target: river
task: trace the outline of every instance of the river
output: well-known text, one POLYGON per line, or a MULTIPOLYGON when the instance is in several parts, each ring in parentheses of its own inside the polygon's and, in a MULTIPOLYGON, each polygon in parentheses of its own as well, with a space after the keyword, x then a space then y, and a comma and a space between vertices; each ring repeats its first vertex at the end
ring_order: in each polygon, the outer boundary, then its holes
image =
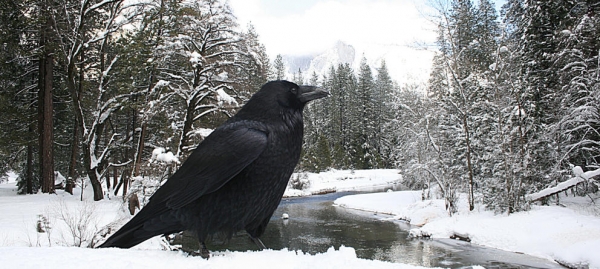
MULTIPOLYGON (((565 268, 557 264, 537 257, 473 245, 469 243, 450 239, 408 239, 409 224, 400 222, 379 220, 371 213, 342 208, 333 205, 333 200, 352 193, 330 193, 332 194, 295 198, 284 198, 273 217, 261 239, 268 248, 296 250, 313 254, 323 252, 332 246, 337 249, 341 246, 354 247, 359 258, 379 260, 431 267, 458 268, 470 268, 475 265, 491 268, 565 268), (285 213, 289 215, 289 219, 280 218, 285 213)), ((247 235, 241 233, 224 244, 208 244, 210 250, 256 250, 257 248, 249 239, 247 235)), ((195 240, 191 238, 187 242, 194 244, 195 240)))

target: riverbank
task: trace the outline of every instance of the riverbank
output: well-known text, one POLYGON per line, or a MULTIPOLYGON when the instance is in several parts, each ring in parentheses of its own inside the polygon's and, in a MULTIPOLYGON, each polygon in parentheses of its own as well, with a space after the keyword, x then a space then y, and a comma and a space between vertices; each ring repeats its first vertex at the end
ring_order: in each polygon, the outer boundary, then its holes
POLYGON ((338 206, 377 213, 378 218, 407 221, 420 227, 412 229, 410 234, 435 238, 448 238, 454 236, 468 238, 471 243, 503 250, 522 253, 555 261, 578 268, 600 268, 600 256, 597 251, 600 247, 600 208, 590 202, 590 197, 565 197, 561 194, 561 206, 533 206, 530 211, 516 213, 509 215, 503 214, 497 215, 479 206, 473 211, 469 212, 466 197, 461 197, 459 204, 459 212, 450 217, 445 210, 443 200, 431 200, 421 201, 421 191, 401 191, 345 196, 334 201, 338 206))
POLYGON ((316 195, 335 192, 364 191, 382 190, 391 189, 396 189, 402 180, 402 176, 397 169, 352 170, 337 170, 333 169, 319 173, 312 173, 308 172, 296 173, 292 175, 291 182, 298 182, 298 184, 290 184, 284 193, 284 197, 292 197, 316 195))

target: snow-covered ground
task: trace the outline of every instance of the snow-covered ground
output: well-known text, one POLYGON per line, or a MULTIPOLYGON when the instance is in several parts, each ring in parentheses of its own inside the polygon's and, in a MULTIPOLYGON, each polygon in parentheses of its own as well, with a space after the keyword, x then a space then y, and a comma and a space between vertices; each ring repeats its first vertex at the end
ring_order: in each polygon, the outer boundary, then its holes
POLYGON ((367 211, 377 212, 380 219, 382 214, 389 214, 388 219, 396 219, 409 220, 411 224, 422 226, 411 230, 412 235, 428 235, 432 238, 448 238, 454 234, 470 237, 472 243, 504 250, 523 253, 575 265, 587 265, 591 268, 600 268, 600 208, 596 205, 591 204, 589 198, 579 197, 565 197, 561 194, 561 203, 567 207, 553 206, 534 206, 530 211, 511 214, 496 215, 479 207, 469 213, 466 197, 462 197, 459 206, 459 213, 451 217, 445 212, 443 200, 434 200, 422 201, 420 191, 401 191, 381 193, 352 195, 336 199, 335 204, 339 206, 367 211))
POLYGON ((342 247, 338 250, 330 249, 324 253, 312 255, 285 250, 267 250, 256 252, 251 251, 245 252, 225 252, 215 253, 208 261, 198 257, 190 257, 180 252, 153 250, 123 249, 97 249, 66 247, 41 247, 37 248, 15 247, 0 247, 0 265, 4 268, 47 268, 76 269, 85 268, 89 269, 124 268, 215 268, 223 269, 230 268, 243 268, 247 269, 258 268, 304 268, 308 269, 321 268, 360 269, 367 268, 388 268, 405 269, 424 268, 422 267, 361 259, 357 258, 353 248, 342 247))
MULTIPOLYGON (((423 268, 423 267, 358 258, 353 248, 343 247, 314 255, 288 250, 274 250, 235 252, 213 252, 213 257, 206 260, 179 252, 162 250, 159 236, 151 239, 131 249, 95 249, 74 247, 74 245, 88 246, 95 232, 114 222, 117 228, 130 217, 122 203, 120 197, 94 202, 90 201, 92 195, 90 187, 84 191, 84 202, 80 201, 80 189, 75 189, 75 195, 71 195, 59 190, 54 194, 17 195, 13 175, 8 183, 0 183, 0 268, 83 268, 161 268, 323 268, 423 268), (88 220, 87 225, 79 225, 82 229, 77 230, 78 225, 88 220)), ((318 190, 324 188, 342 190, 362 188, 368 185, 379 185, 389 181, 392 177, 397 180, 399 176, 396 171, 388 173, 384 171, 355 171, 354 173, 341 171, 337 173, 332 172, 313 182, 310 190, 318 190)))
MULTIPOLYGON (((76 189, 75 195, 66 194, 59 190, 57 194, 17 195, 14 179, 0 185, 0 264, 2 268, 67 268, 71 267, 108 268, 112 267, 151 268, 172 267, 191 268, 200 266, 204 268, 275 268, 422 268, 415 266, 390 263, 357 258, 354 248, 344 247, 313 255, 286 250, 275 250, 236 252, 215 252, 213 257, 208 261, 178 252, 162 251, 161 240, 157 237, 128 250, 112 249, 93 249, 72 247, 80 242, 84 247, 89 243, 92 233, 112 223, 117 228, 130 217, 119 197, 96 202, 89 201, 92 196, 89 188, 84 191, 84 202, 80 202, 80 189, 76 189), (73 233, 69 229, 68 220, 84 219, 89 216, 88 229, 73 233), (65 257, 69 257, 69 262, 65 262, 65 257)), ((561 203, 567 207, 549 206, 534 206, 531 211, 505 215, 496 215, 478 206, 474 212, 468 212, 465 198, 459 202, 459 213, 451 217, 447 216, 442 199, 421 201, 421 191, 390 191, 384 193, 352 195, 339 198, 335 203, 339 206, 375 212, 378 218, 401 219, 420 226, 410 232, 416 235, 428 234, 433 238, 447 238, 455 233, 469 237, 472 243, 515 252, 520 252, 553 260, 558 260, 572 264, 587 264, 591 268, 600 268, 600 257, 597 253, 600 245, 600 208, 596 205, 590 205, 589 198, 561 197, 561 203)), ((325 173, 300 175, 307 183, 304 190, 286 190, 286 196, 310 195, 323 192, 380 189, 396 189, 402 178, 396 170, 330 171, 325 173)))

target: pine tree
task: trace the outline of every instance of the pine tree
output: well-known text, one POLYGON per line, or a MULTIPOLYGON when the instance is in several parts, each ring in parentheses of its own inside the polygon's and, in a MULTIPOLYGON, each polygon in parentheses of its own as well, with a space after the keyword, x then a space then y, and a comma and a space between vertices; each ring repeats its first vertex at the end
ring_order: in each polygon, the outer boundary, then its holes
POLYGON ((570 9, 569 20, 574 22, 572 26, 565 25, 559 36, 560 41, 557 46, 556 56, 554 58, 554 66, 560 67, 558 73, 558 82, 561 87, 559 118, 557 122, 551 125, 550 129, 558 139, 559 167, 567 170, 571 166, 579 166, 594 169, 598 166, 600 159, 600 147, 596 141, 600 141, 600 135, 598 131, 600 126, 600 99, 599 89, 600 81, 598 77, 599 69, 598 59, 600 48, 600 42, 597 37, 600 33, 600 21, 594 13, 594 7, 585 3, 580 3, 570 9))
POLYGON ((238 76, 241 83, 248 83, 246 84, 240 84, 239 87, 241 91, 246 93, 243 99, 247 99, 264 84, 272 77, 271 64, 264 45, 260 43, 258 34, 251 23, 250 25, 249 23, 247 32, 242 35, 243 41, 242 51, 247 55, 241 55, 239 56, 243 63, 243 68, 240 68, 238 76))
POLYGON ((38 64, 35 50, 39 47, 38 41, 39 25, 36 21, 38 14, 33 12, 25 17, 26 8, 37 3, 30 1, 19 2, 11 1, 0 7, 0 66, 0 113, 2 117, 0 124, 1 128, 7 131, 0 133, 0 174, 4 174, 8 170, 14 170, 19 174, 18 189, 19 194, 29 194, 36 193, 40 187, 39 183, 38 162, 33 158, 39 150, 37 143, 36 111, 37 101, 37 80, 38 64))
POLYGON ((585 15, 594 12, 594 8, 584 2, 566 1, 538 1, 514 0, 508 2, 506 9, 506 21, 511 29, 509 40, 515 48, 512 52, 516 67, 512 73, 522 81, 518 96, 519 110, 527 121, 522 125, 521 150, 527 158, 523 166, 523 176, 529 191, 534 191, 551 186, 556 180, 561 181, 570 176, 570 167, 572 160, 584 166, 593 158, 583 157, 588 152, 576 150, 573 146, 582 141, 588 140, 570 131, 580 128, 576 125, 593 124, 594 112, 588 110, 578 111, 576 116, 572 113, 585 106, 580 98, 593 89, 595 83, 584 79, 586 73, 594 69, 595 64, 590 65, 591 69, 582 68, 589 59, 597 55, 598 45, 591 46, 596 52, 585 55, 585 48, 576 46, 591 35, 579 31, 583 17, 594 17, 585 15), (591 87, 578 88, 582 78, 591 87))
POLYGON ((377 70, 377 75, 375 81, 375 90, 373 94, 373 100, 375 105, 374 110, 374 114, 376 117, 374 124, 375 128, 374 129, 375 133, 373 141, 375 150, 384 163, 379 164, 382 167, 390 167, 391 161, 390 159, 391 149, 385 145, 390 145, 390 140, 389 133, 385 128, 386 123, 394 119, 393 110, 391 106, 391 101, 394 91, 394 85, 391 77, 389 74, 385 60, 383 60, 377 70))
POLYGON ((357 90, 356 97, 357 95, 356 111, 355 115, 356 119, 353 125, 356 125, 353 146, 357 152, 355 162, 358 169, 366 169, 378 167, 377 161, 379 157, 377 154, 375 143, 377 117, 380 116, 375 113, 375 105, 374 94, 376 89, 371 69, 363 55, 359 69, 357 90))
POLYGON ((532 158, 526 169, 531 173, 527 176, 539 187, 547 186, 546 178, 560 176, 555 168, 558 158, 557 153, 547 146, 556 143, 553 133, 549 132, 549 127, 557 122, 560 106, 560 88, 557 74, 558 68, 553 59, 558 51, 558 44, 560 32, 574 24, 569 13, 574 4, 567 1, 528 1, 508 1, 506 21, 516 30, 512 33, 511 40, 520 48, 513 53, 519 54, 521 64, 519 72, 524 81, 522 102, 524 111, 533 121, 532 129, 523 137, 527 145, 525 151, 532 158))
POLYGON ((285 72, 285 65, 283 61, 283 57, 279 54, 278 54, 275 59, 273 64, 274 68, 274 79, 277 80, 282 80, 286 79, 285 72))

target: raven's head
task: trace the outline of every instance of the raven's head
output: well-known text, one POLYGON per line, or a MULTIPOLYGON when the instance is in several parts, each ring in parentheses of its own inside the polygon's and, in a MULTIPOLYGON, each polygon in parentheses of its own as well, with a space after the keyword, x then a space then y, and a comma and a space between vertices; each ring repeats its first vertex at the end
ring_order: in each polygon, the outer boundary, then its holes
POLYGON ((298 109, 302 109, 306 103, 312 100, 320 99, 329 95, 330 93, 315 86, 300 86, 292 82, 280 80, 281 81, 274 81, 266 83, 261 89, 260 92, 265 92, 275 98, 276 102, 282 107, 298 109))
POLYGON ((300 86, 294 83, 287 81, 280 80, 269 82, 262 86, 260 90, 254 94, 251 98, 237 114, 241 118, 263 118, 280 117, 284 111, 292 112, 294 111, 301 112, 306 104, 310 101, 328 96, 328 92, 317 87, 311 86, 300 86))

